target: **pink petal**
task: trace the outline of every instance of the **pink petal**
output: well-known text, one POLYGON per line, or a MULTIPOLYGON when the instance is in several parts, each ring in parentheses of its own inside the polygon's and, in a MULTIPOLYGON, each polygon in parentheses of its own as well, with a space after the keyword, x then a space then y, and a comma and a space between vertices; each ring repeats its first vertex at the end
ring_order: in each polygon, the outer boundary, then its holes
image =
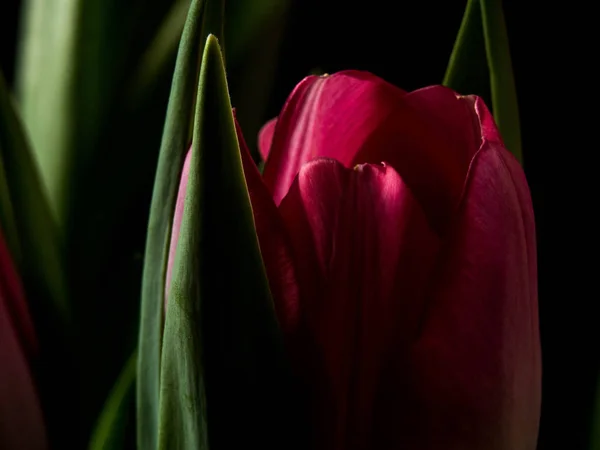
POLYGON ((368 140, 354 158, 353 163, 378 163, 385 160, 396 169, 419 200, 435 229, 442 233, 458 204, 470 162, 481 143, 480 128, 470 103, 457 95, 453 90, 440 86, 433 86, 412 92, 396 102, 391 112, 380 120, 375 131, 371 133, 368 140))
POLYGON ((287 329, 288 339, 301 344, 292 350, 297 366, 308 385, 316 424, 314 449, 369 449, 375 424, 376 402, 380 386, 379 379, 384 375, 389 357, 395 350, 404 348, 418 330, 416 326, 422 313, 425 282, 432 268, 440 240, 429 226, 425 215, 409 189, 391 166, 362 165, 352 170, 333 160, 320 159, 303 166, 289 193, 281 204, 280 209, 292 241, 301 292, 301 321, 296 329, 287 329))
POLYGON ((376 448, 408 448, 412 450, 457 449, 490 450, 535 450, 540 408, 541 367, 537 301, 536 259, 533 212, 523 172, 518 164, 499 142, 485 139, 472 164, 457 219, 448 232, 437 276, 432 281, 428 309, 421 333, 408 358, 399 350, 395 363, 381 382, 387 388, 381 393, 376 448))
POLYGON ((171 284, 172 270, 175 259, 180 230, 183 217, 186 193, 189 174, 190 163, 192 154, 190 149, 187 154, 183 166, 173 219, 170 243, 169 250, 169 254, 165 284, 164 306, 166 315, 166 311, 168 300, 168 296, 171 284))
POLYGON ((20 283, 10 261, 4 241, 0 233, 0 359, 1 363, 0 374, 0 449, 21 449, 42 450, 47 448, 46 433, 42 413, 26 355, 30 350, 34 341, 33 330, 20 283))
POLYGON ((284 197, 300 168, 305 163, 315 158, 322 157, 333 158, 349 166, 370 135, 378 128, 378 124, 388 115, 406 93, 367 72, 347 71, 328 76, 309 76, 299 83, 288 99, 279 115, 272 140, 271 150, 263 173, 265 182, 273 194, 276 204, 284 197))
POLYGON ((259 138, 258 143, 259 151, 262 157, 263 161, 267 161, 270 151, 272 142, 275 129, 277 122, 277 117, 267 122, 261 129, 259 133, 259 138))

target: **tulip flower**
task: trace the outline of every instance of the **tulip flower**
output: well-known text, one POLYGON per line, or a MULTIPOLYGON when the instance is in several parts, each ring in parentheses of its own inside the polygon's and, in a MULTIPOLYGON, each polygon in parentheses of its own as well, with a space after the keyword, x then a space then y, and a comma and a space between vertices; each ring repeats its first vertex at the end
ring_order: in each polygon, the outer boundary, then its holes
POLYGON ((12 262, 3 236, 0 231, 0 448, 8 450, 17 449, 42 450, 47 448, 46 434, 41 409, 30 370, 30 362, 37 352, 37 342, 25 299, 24 292, 12 262))
MULTIPOLYGON (((347 71, 328 76, 306 78, 293 90, 278 118, 264 125, 258 144, 266 162, 262 177, 252 162, 238 128, 245 177, 251 200, 257 234, 276 309, 288 351, 306 400, 309 448, 335 450, 399 449, 422 450, 535 450, 540 410, 541 366, 538 323, 535 227, 531 201, 525 176, 518 162, 506 151, 491 114, 479 97, 459 95, 446 87, 434 86, 407 93, 367 72, 347 71)), ((187 179, 184 171, 179 192, 170 249, 177 243, 187 179)))

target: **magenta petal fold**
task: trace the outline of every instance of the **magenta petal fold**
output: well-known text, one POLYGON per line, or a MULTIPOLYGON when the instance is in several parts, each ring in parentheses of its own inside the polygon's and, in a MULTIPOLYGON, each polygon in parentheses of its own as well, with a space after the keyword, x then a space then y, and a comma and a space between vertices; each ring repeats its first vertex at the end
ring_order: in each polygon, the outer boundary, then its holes
POLYGON ((13 265, 1 232, 0 233, 0 398, 0 448, 8 450, 26 449, 43 450, 48 448, 45 428, 42 413, 33 378, 30 371, 30 362, 38 349, 22 286, 13 265))
POLYGON ((278 205, 285 195, 301 166, 310 160, 320 157, 334 158, 347 167, 362 163, 378 164, 385 161, 395 167, 423 204, 424 208, 436 227, 441 228, 458 201, 469 162, 479 147, 479 138, 468 102, 449 89, 441 86, 434 86, 407 93, 369 73, 356 71, 346 71, 323 77, 313 76, 305 78, 291 94, 276 121, 269 121, 261 131, 259 145, 263 156, 268 155, 264 171, 264 179, 278 205))
POLYGON ((314 344, 292 350, 293 359, 303 362, 298 366, 303 378, 319 388, 312 393, 316 448, 326 449, 370 448, 378 396, 378 380, 385 374, 389 356, 399 347, 405 347, 417 331, 415 325, 423 314, 424 300, 424 282, 430 274, 439 243, 437 235, 429 226, 423 211, 410 190, 390 165, 361 165, 352 170, 333 160, 319 159, 303 166, 289 193, 279 208, 287 225, 300 273, 301 312, 302 321, 297 328, 284 330, 292 334, 294 341, 314 344), (400 337, 397 330, 404 330, 400 337))
MULTIPOLYGON (((277 120, 272 138, 272 142, 263 174, 265 182, 273 194, 276 204, 284 197, 298 171, 303 164, 315 158, 326 157, 336 159, 346 166, 351 163, 380 121, 395 107, 396 99, 406 95, 403 91, 365 72, 347 71, 328 76, 311 76, 306 78, 298 85, 290 96, 277 120)), ((268 127, 258 143, 266 140, 268 127)))

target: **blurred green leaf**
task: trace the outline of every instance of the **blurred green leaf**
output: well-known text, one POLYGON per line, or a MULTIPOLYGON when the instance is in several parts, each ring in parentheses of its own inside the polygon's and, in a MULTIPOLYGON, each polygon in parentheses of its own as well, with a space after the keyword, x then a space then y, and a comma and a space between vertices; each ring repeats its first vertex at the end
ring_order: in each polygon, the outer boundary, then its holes
MULTIPOLYGON (((247 58, 247 51, 264 45, 256 45, 264 29, 281 22, 282 17, 289 7, 289 0, 241 0, 234 2, 225 3, 224 35, 226 40, 221 39, 222 47, 224 42, 232 49, 228 59, 236 63, 247 58)), ((159 73, 167 67, 171 56, 176 52, 188 11, 190 0, 175 0, 148 48, 144 53, 138 66, 130 82, 129 93, 133 100, 144 95, 141 93, 150 90, 159 73)), ((215 32, 216 36, 222 34, 215 32)), ((265 64, 253 64, 259 66, 265 64)))
POLYGON ((293 434, 285 431, 292 421, 289 410, 295 407, 290 400, 290 373, 258 243, 228 91, 224 65, 217 39, 209 35, 202 60, 193 134, 192 152, 184 212, 179 238, 166 318, 162 356, 159 443, 161 449, 234 448, 250 439, 264 449, 280 449, 286 445, 293 434))
POLYGON ((489 76, 487 85, 491 91, 491 102, 494 118, 498 126, 506 146, 521 163, 522 155, 519 112, 507 32, 501 0, 468 0, 466 9, 444 79, 443 84, 450 87, 463 94, 473 93, 483 95, 481 81, 487 79, 481 76, 485 72, 489 76), (485 50, 485 69, 483 65, 482 50, 485 50))
POLYGON ((0 208, 3 220, 2 225, 7 231, 10 247, 22 277, 27 281, 41 287, 47 294, 52 307, 66 322, 69 316, 66 281, 63 265, 61 242, 40 183, 36 167, 31 155, 24 131, 15 110, 2 74, 0 73, 0 184, 3 190, 0 208))
POLYGON ((138 103, 140 98, 144 98, 144 93, 152 89, 159 78, 158 74, 170 66, 169 63, 171 56, 175 54, 179 43, 190 4, 190 0, 176 0, 160 26, 149 47, 143 54, 140 62, 134 73, 129 85, 128 94, 131 98, 132 103, 138 103))
MULTIPOLYGON (((17 78, 19 98, 25 124, 32 141, 35 158, 39 166, 43 183, 48 196, 50 206, 59 225, 64 227, 70 206, 70 195, 76 173, 82 159, 88 156, 89 146, 97 137, 97 126, 105 112, 108 101, 107 88, 113 81, 109 69, 114 60, 107 52, 107 48, 113 41, 104 38, 104 25, 110 18, 110 3, 102 0, 71 0, 61 1, 27 0, 23 3, 24 16, 18 65, 17 78)), ((111 49, 113 53, 119 49, 111 49)))
POLYGON ((234 61, 243 58, 245 52, 257 44, 257 40, 264 29, 279 21, 289 8, 290 0, 240 0, 227 2, 226 3, 225 38, 228 50, 227 58, 234 61))
POLYGON ((236 117, 245 134, 249 138, 247 143, 256 161, 260 160, 257 144, 258 132, 264 123, 267 104, 273 91, 273 84, 278 66, 277 62, 283 40, 290 4, 289 0, 245 0, 226 3, 226 22, 225 37, 228 45, 227 66, 232 103, 236 109, 236 117))
POLYGON ((64 266, 62 243, 44 194, 26 137, 3 77, 0 72, 0 211, 3 229, 7 237, 10 249, 24 284, 40 344, 40 354, 34 370, 40 392, 42 405, 46 413, 50 442, 57 448, 63 448, 76 440, 77 419, 74 410, 77 394, 71 389, 73 377, 71 353, 67 336, 71 333, 72 317, 68 298, 66 274, 64 266))
POLYGON ((189 9, 179 48, 162 140, 149 220, 144 264, 139 345, 137 398, 138 424, 138 448, 148 450, 157 448, 160 360, 162 341, 163 312, 166 268, 172 221, 177 191, 185 153, 191 140, 194 103, 202 52, 202 44, 210 32, 222 33, 222 4, 217 0, 193 0, 189 9))
POLYGON ((89 450, 117 450, 126 448, 125 443, 125 435, 127 424, 131 419, 129 416, 129 404, 133 400, 135 379, 137 362, 137 353, 134 353, 127 362, 115 384, 106 402, 103 410, 98 420, 89 446, 89 450))
POLYGON ((14 212, 7 179, 0 146, 0 228, 2 228, 3 234, 11 253, 13 260, 19 263, 22 259, 21 249, 14 212))
POLYGON ((491 99, 489 89, 490 80, 485 44, 483 37, 483 26, 481 16, 481 6, 479 0, 468 0, 460 28, 450 58, 444 78, 443 84, 462 94, 476 94, 482 96, 487 104, 491 105, 491 99))

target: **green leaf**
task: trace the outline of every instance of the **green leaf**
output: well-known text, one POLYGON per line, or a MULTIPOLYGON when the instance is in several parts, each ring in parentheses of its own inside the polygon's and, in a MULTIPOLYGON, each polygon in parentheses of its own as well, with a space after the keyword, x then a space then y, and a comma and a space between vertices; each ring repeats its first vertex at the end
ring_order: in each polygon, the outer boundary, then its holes
POLYGON ((106 87, 112 81, 107 69, 114 61, 106 53, 102 54, 106 42, 102 33, 103 25, 107 19, 107 9, 101 0, 70 0, 62 1, 26 0, 23 4, 24 16, 17 76, 20 105, 26 127, 32 141, 35 160, 39 166, 42 180, 53 213, 60 227, 65 224, 70 204, 70 196, 77 170, 91 143, 97 138, 97 125, 107 105, 106 87))
POLYGON ((231 58, 236 61, 244 58, 244 54, 256 46, 256 40, 265 29, 280 21, 290 7, 290 0, 239 0, 227 2, 226 7, 225 38, 227 45, 231 50, 228 54, 228 59, 231 58))
POLYGON ((264 449, 289 448, 288 442, 298 437, 288 432, 293 419, 288 409, 292 409, 289 370, 258 243, 248 191, 246 186, 221 52, 216 38, 209 35, 204 53, 199 82, 190 168, 183 219, 180 232, 166 317, 162 358, 159 440, 160 449, 228 449, 254 442, 264 449))
MULTIPOLYGON (((271 94, 278 65, 277 61, 283 40, 288 15, 291 9, 289 0, 241 0, 227 3, 225 37, 228 50, 228 58, 227 65, 231 97, 236 109, 236 117, 246 136, 257 136, 264 122, 268 101, 271 94), (251 84, 246 80, 252 80, 251 84)), ((256 161, 260 160, 256 139, 250 139, 247 143, 256 161)))
POLYGON ((483 26, 481 16, 481 5, 479 0, 468 0, 466 8, 446 71, 443 84, 462 94, 476 94, 484 98, 487 104, 491 105, 490 86, 490 75, 488 67, 485 45, 483 38, 483 26))
POLYGON ((133 399, 137 360, 137 353, 134 353, 127 362, 115 384, 107 400, 97 423, 90 442, 89 450, 117 450, 125 448, 125 434, 128 421, 132 420, 129 418, 130 407, 130 403, 133 399))
POLYGON ((154 88, 156 81, 160 78, 158 75, 169 66, 168 62, 177 49, 186 19, 190 3, 190 0, 177 0, 173 5, 161 24, 151 43, 147 49, 143 54, 141 60, 132 77, 127 90, 130 97, 130 102, 134 104, 139 103, 139 99, 144 97, 146 93, 154 88))
POLYGON ((62 448, 72 444, 75 407, 77 395, 72 388, 72 356, 67 337, 72 331, 72 314, 68 298, 66 274, 63 263, 63 250, 57 229, 45 197, 26 137, 3 77, 0 72, 0 211, 3 229, 7 237, 10 249, 23 282, 27 295, 40 345, 40 352, 37 362, 36 379, 43 407, 46 413, 49 437, 53 447, 62 448))
POLYGON ((8 181, 4 167, 4 163, 0 152, 0 226, 12 256, 13 260, 19 263, 22 259, 19 234, 17 228, 16 221, 9 189, 8 181))
POLYGON ((474 93, 481 95, 481 76, 482 72, 481 41, 483 37, 493 114, 507 148, 522 163, 521 137, 518 106, 507 32, 501 0, 469 0, 447 70, 443 84, 465 94, 474 93))
POLYGON ((139 344, 137 398, 138 448, 148 450, 157 448, 160 360, 162 341, 163 313, 166 268, 168 257, 172 221, 177 191, 185 153, 191 141, 194 103, 202 52, 202 44, 210 32, 222 32, 222 16, 217 13, 222 10, 222 2, 213 0, 192 0, 181 39, 172 84, 155 181, 148 227, 143 276, 139 344))
POLYGON ((69 315, 65 274, 63 266, 61 241, 47 203, 23 128, 15 110, 2 74, 0 72, 0 185, 2 191, 0 208, 3 228, 7 230, 9 244, 26 287, 36 286, 48 294, 49 307, 56 311, 63 320, 67 321, 69 315))
POLYGON ((519 161, 522 161, 521 136, 520 132, 519 111, 515 84, 512 67, 508 37, 501 0, 481 0, 482 16, 487 55, 490 72, 490 78, 494 118, 501 132, 504 141, 507 147, 519 161))

